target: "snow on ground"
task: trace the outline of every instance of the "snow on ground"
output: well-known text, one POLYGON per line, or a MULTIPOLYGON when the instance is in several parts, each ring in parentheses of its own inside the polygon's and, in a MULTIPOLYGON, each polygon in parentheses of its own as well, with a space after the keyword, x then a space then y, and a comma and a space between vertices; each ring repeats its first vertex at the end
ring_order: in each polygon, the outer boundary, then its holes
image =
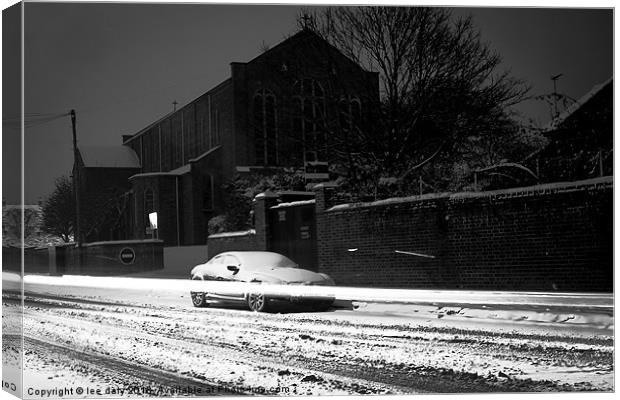
POLYGON ((84 367, 80 368, 70 363, 65 364, 57 360, 57 358, 42 352, 25 350, 24 361, 26 367, 24 375, 24 398, 58 398, 62 397, 85 398, 91 398, 99 394, 112 394, 111 386, 115 384, 121 387, 125 385, 93 371, 91 371, 84 367))
POLYGON ((253 387, 262 386, 294 387, 301 394, 399 393, 409 378, 395 379, 386 376, 379 382, 362 378, 364 369, 391 376, 429 374, 436 380, 439 373, 445 379, 483 390, 549 390, 610 389, 614 370, 611 365, 612 341, 602 337, 541 334, 527 329, 483 330, 455 328, 442 319, 417 320, 411 319, 366 318, 364 314, 351 311, 324 313, 259 314, 227 309, 193 309, 189 307, 129 307, 121 305, 81 304, 77 307, 54 300, 53 306, 38 308, 27 307, 26 334, 68 344, 82 351, 97 352, 151 367, 224 385, 253 387), (355 378, 342 377, 342 371, 355 371, 355 378))
MULTIPOLYGON (((140 366, 162 372, 164 377, 180 377, 193 381, 240 388, 287 388, 289 394, 370 394, 436 392, 464 392, 613 390, 613 309, 611 296, 586 294, 479 292, 329 288, 344 308, 324 313, 291 312, 270 314, 253 313, 233 308, 213 308, 199 309, 192 307, 188 292, 194 282, 183 280, 70 276, 59 277, 25 276, 26 301, 24 328, 27 337, 58 344, 56 351, 34 351, 26 355, 26 365, 39 388, 48 388, 46 379, 80 385, 85 382, 98 387, 125 387, 132 370, 140 366), (106 370, 85 360, 72 364, 70 355, 53 354, 65 347, 98 357, 120 367, 106 370)), ((19 276, 3 273, 3 281, 19 289, 19 276)), ((17 301, 6 298, 5 309, 18 308, 17 301)), ((234 289, 235 284, 223 284, 217 288, 234 289)))
POLYGON ((22 368, 23 366, 21 354, 21 334, 11 337, 11 335, 6 333, 4 328, 5 322, 5 311, 3 306, 3 323, 2 346, 2 374, 3 390, 15 395, 21 397, 22 368), (14 340, 10 340, 12 337, 14 340))

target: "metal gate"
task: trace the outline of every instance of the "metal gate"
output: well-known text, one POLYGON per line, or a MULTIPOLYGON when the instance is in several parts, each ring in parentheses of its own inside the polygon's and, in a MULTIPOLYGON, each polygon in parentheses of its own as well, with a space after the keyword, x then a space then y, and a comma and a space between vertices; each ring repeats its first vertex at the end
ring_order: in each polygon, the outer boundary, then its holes
POLYGON ((315 207, 314 201, 310 202, 303 202, 284 204, 273 207, 269 210, 269 221, 271 241, 270 250, 284 255, 292 259, 303 268, 315 271, 318 271, 315 207))

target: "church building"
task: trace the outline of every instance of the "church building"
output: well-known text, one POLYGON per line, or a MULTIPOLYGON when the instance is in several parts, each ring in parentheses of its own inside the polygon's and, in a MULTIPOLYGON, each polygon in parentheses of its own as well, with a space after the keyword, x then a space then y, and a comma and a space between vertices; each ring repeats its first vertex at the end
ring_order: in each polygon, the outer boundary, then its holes
POLYGON ((232 62, 230 77, 196 99, 131 135, 123 135, 123 146, 135 153, 138 170, 125 174, 130 188, 125 212, 129 221, 85 240, 135 239, 150 238, 149 214, 157 212, 157 235, 167 246, 205 244, 208 236, 208 220, 224 211, 222 185, 238 174, 273 171, 284 168, 305 172, 308 180, 329 179, 328 165, 334 155, 335 133, 356 129, 372 121, 379 106, 379 79, 377 73, 366 71, 312 31, 304 29, 248 62, 232 62))

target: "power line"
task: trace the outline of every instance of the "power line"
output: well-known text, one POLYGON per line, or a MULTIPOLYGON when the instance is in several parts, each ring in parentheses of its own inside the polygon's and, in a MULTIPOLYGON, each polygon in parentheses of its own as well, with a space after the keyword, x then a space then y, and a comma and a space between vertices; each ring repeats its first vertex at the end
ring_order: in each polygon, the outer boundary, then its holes
POLYGON ((20 115, 14 115, 3 118, 3 121, 17 120, 26 119, 43 118, 61 116, 67 116, 70 114, 66 112, 63 113, 59 112, 54 112, 52 113, 24 113, 23 115, 19 114, 20 115))
MULTIPOLYGON (((33 118, 23 118, 23 128, 32 128, 41 125, 46 124, 51 122, 65 117, 69 115, 69 113, 64 113, 60 114, 51 114, 48 116, 41 116, 33 118)), ((15 130, 19 130, 21 127, 22 119, 20 118, 12 120, 8 119, 3 119, 3 126, 15 130)))

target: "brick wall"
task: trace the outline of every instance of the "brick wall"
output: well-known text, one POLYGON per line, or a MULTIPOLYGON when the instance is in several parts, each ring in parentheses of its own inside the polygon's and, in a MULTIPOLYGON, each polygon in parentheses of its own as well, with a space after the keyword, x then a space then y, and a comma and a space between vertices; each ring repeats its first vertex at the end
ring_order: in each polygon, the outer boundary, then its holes
MULTIPOLYGON (((80 248, 70 245, 39 248, 24 248, 24 274, 49 274, 56 275, 69 274, 78 275, 109 276, 163 269, 163 242, 159 240, 130 240, 128 241, 114 241, 87 243, 80 248), (125 249, 131 249, 136 257, 131 261, 123 262, 120 257, 120 252, 125 249)), ((21 248, 3 246, 3 270, 15 272, 21 272, 21 248)))
MULTIPOLYGON (((24 274, 44 274, 49 272, 49 260, 48 248, 23 248, 23 256, 24 274)), ((2 251, 2 271, 9 271, 17 273, 21 273, 22 269, 22 248, 16 247, 3 246, 2 251)))
POLYGON ((587 181, 478 193, 424 195, 405 199, 394 199, 370 203, 329 206, 330 188, 322 186, 317 189, 317 221, 319 260, 319 271, 330 274, 339 285, 384 287, 506 290, 613 291, 613 177, 606 177, 587 181))
POLYGON ((115 241, 88 243, 81 248, 71 247, 57 247, 55 251, 64 250, 64 265, 57 265, 57 273, 64 274, 73 274, 99 276, 109 276, 163 269, 163 240, 133 240, 131 241, 115 241), (123 263, 119 255, 123 249, 132 249, 135 256, 134 260, 129 263, 123 263))
POLYGON ((210 259, 216 255, 228 251, 241 251, 266 250, 257 240, 257 236, 255 231, 251 230, 246 232, 229 232, 221 234, 216 234, 208 236, 208 259, 210 259))

